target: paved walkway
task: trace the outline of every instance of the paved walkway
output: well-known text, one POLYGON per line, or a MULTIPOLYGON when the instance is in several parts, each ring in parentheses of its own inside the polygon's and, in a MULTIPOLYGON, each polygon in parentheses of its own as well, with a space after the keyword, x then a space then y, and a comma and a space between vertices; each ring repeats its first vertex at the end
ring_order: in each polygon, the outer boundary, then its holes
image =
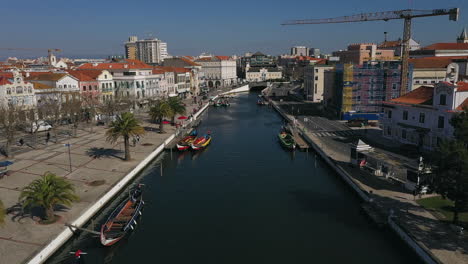
MULTIPOLYGON (((407 191, 404 187, 393 184, 383 179, 377 177, 360 169, 349 166, 350 158, 350 145, 346 137, 355 135, 355 133, 350 134, 341 129, 337 132, 326 134, 310 128, 315 126, 308 119, 306 124, 301 118, 297 124, 314 142, 318 146, 334 161, 336 165, 347 171, 353 181, 363 190, 373 193, 372 196, 379 211, 386 216, 392 209, 397 217, 396 220, 401 227, 406 230, 412 237, 426 248, 443 263, 457 264, 468 263, 468 235, 461 235, 447 224, 438 220, 435 216, 416 203, 412 194, 407 191)), ((290 114, 288 117, 293 118, 290 114)))
MULTIPOLYGON (((120 140, 113 145, 106 141, 105 133, 106 128, 102 126, 93 128, 92 132, 87 128, 79 130, 76 137, 68 139, 60 139, 56 144, 52 143, 39 149, 28 151, 17 155, 11 160, 15 163, 9 167, 11 175, 0 180, 0 199, 10 211, 5 224, 0 230, 0 263, 24 263, 64 229, 64 223, 73 221, 106 192, 150 153, 173 133, 175 132, 175 128, 169 125, 165 125, 165 134, 159 134, 159 124, 150 123, 145 114, 136 114, 143 120, 142 124, 147 132, 136 146, 131 148, 132 161, 123 161, 124 151, 123 140, 120 140), (80 201, 75 203, 70 207, 56 212, 61 218, 57 223, 49 225, 40 225, 29 215, 22 215, 18 203, 19 194, 22 188, 48 171, 64 177, 74 183, 80 201), (68 149, 64 144, 71 143, 71 172, 69 161, 68 149), (91 182, 105 180, 105 184, 98 186, 89 186, 91 182)), ((187 99, 187 114, 192 113, 193 108, 198 106, 192 104, 192 99, 187 99)))

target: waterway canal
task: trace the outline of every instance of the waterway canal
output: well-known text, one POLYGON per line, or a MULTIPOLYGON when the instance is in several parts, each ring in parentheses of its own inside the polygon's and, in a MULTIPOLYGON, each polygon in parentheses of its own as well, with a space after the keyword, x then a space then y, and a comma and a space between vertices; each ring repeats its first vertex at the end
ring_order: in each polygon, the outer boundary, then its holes
POLYGON ((167 152, 144 171, 140 179, 145 185, 146 204, 142 220, 133 234, 113 247, 106 248, 100 245, 99 239, 87 234, 72 240, 48 263, 65 263, 69 251, 79 249, 88 252, 85 263, 184 263, 282 263, 420 263, 415 256, 401 241, 388 231, 378 229, 359 210, 360 201, 344 183, 312 153, 299 152, 291 153, 281 148, 277 141, 276 135, 282 123, 280 116, 271 108, 256 106, 257 94, 251 93, 237 96, 229 108, 210 108, 199 128, 199 132, 212 131, 213 143, 203 152, 171 153, 167 152), (160 173, 160 162, 163 167, 163 174, 160 173))

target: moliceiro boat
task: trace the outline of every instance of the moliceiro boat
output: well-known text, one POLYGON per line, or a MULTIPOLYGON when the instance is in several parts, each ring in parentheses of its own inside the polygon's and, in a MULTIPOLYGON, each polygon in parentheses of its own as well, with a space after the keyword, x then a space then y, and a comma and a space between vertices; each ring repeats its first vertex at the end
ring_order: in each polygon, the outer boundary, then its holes
POLYGON ((292 135, 291 134, 284 131, 280 133, 279 132, 278 137, 280 142, 282 146, 288 149, 295 149, 296 145, 295 141, 292 135))
POLYGON ((211 142, 211 138, 212 140, 210 133, 207 133, 207 134, 201 137, 199 137, 193 142, 191 146, 193 150, 198 150, 206 148, 211 142))
POLYGON ((190 148, 192 143, 194 142, 197 136, 197 130, 193 130, 189 135, 185 137, 176 144, 177 149, 180 151, 184 151, 190 148))
POLYGON ((129 232, 134 229, 137 224, 137 220, 141 215, 141 211, 144 204, 142 197, 142 185, 139 184, 137 187, 132 190, 128 198, 123 201, 111 214, 105 223, 102 225, 100 233, 100 238, 102 245, 106 246, 110 246, 116 243, 120 240, 129 232))

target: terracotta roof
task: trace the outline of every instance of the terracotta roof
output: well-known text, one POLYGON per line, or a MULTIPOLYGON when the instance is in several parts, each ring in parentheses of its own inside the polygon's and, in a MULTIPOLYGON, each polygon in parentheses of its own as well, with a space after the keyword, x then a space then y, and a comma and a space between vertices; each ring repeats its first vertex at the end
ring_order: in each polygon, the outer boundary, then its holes
POLYGON ((231 58, 228 56, 214 56, 220 60, 228 60, 231 58))
POLYGON ((382 48, 397 47, 401 45, 400 42, 401 41, 396 40, 398 41, 385 41, 378 45, 378 48, 382 48))
POLYGON ((468 108, 468 98, 467 98, 455 109, 459 111, 463 111, 465 109, 463 108, 468 108))
POLYGON ((200 58, 195 61, 210 61, 213 59, 210 57, 203 57, 205 58, 200 58))
POLYGON ((128 59, 126 59, 125 62, 102 63, 96 63, 98 64, 90 63, 85 63, 76 68, 85 70, 92 69, 96 70, 97 69, 103 70, 124 69, 150 69, 153 67, 149 65, 138 60, 128 59))
POLYGON ((431 45, 421 48, 424 50, 468 50, 468 43, 436 43, 431 45))
POLYGON ((154 74, 164 74, 166 71, 159 69, 153 69, 152 72, 154 74))
MULTIPOLYGON (((413 65, 414 68, 445 68, 451 63, 453 59, 450 57, 427 57, 423 58, 417 58, 409 59, 409 63, 413 65)), ((462 58, 468 58, 468 57, 459 57, 462 58)))
POLYGON ((457 91, 468 91, 468 83, 466 82, 458 82, 457 85, 457 91))
POLYGON ((44 89, 52 89, 53 87, 40 83, 33 82, 34 89, 39 89, 37 90, 44 89))
POLYGON ((77 78, 81 81, 96 81, 100 74, 101 75, 103 71, 104 70, 68 70, 67 72, 77 78))
POLYGON ((82 73, 87 71, 85 71, 67 71, 68 73, 76 78, 80 81, 82 82, 86 82, 97 81, 89 75, 82 73))
POLYGON ((0 76, 0 85, 3 85, 12 84, 8 79, 8 78, 4 76, 0 76))
POLYGON ((180 59, 188 64, 192 66, 201 66, 201 65, 196 63, 192 60, 189 59, 185 57, 181 57, 180 59))
POLYGON ((67 73, 45 73, 37 75, 33 75, 31 76, 26 78, 26 80, 33 81, 57 81, 68 75, 67 73))
POLYGON ((433 93, 433 91, 434 87, 424 86, 422 86, 400 97, 390 100, 390 102, 396 103, 411 104, 415 104, 432 105, 433 93))

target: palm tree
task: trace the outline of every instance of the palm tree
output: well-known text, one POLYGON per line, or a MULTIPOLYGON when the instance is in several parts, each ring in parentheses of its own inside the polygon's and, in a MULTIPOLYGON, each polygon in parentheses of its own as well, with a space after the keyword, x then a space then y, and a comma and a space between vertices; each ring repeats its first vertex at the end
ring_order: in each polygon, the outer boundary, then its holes
POLYGON ((172 116, 173 111, 167 100, 159 100, 150 108, 149 113, 150 117, 153 122, 155 122, 159 121, 160 123, 160 128, 159 126, 160 133, 164 133, 163 122, 164 117, 168 117, 172 116))
POLYGON ((119 117, 118 115, 116 120, 111 123, 106 133, 107 141, 114 143, 121 137, 125 138, 124 139, 125 157, 126 162, 131 159, 130 155, 129 142, 130 137, 137 136, 145 134, 145 131, 143 127, 139 125, 139 120, 135 118, 133 114, 128 112, 124 112, 119 117))
POLYGON ((171 115, 173 125, 175 122, 175 116, 178 114, 182 115, 186 113, 186 108, 181 99, 182 98, 176 97, 171 97, 168 99, 168 103, 172 111, 172 115, 171 115))
POLYGON ((3 225, 5 221, 6 213, 6 211, 4 206, 1 200, 0 203, 0 225, 3 225))
POLYGON ((35 180, 27 186, 23 188, 19 197, 20 202, 24 208, 39 206, 45 209, 46 215, 45 220, 51 221, 54 220, 54 208, 58 205, 65 205, 69 206, 74 202, 80 200, 76 194, 75 196, 74 186, 64 178, 58 176, 47 171, 41 178, 35 180))

